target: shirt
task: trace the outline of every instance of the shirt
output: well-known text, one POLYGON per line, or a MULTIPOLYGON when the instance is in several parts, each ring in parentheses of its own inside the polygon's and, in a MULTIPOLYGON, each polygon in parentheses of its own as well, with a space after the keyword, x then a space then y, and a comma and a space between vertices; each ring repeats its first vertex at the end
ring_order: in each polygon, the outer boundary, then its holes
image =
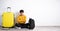
POLYGON ((25 24, 26 20, 26 16, 24 15, 19 15, 17 18, 17 22, 20 23, 21 23, 25 24))

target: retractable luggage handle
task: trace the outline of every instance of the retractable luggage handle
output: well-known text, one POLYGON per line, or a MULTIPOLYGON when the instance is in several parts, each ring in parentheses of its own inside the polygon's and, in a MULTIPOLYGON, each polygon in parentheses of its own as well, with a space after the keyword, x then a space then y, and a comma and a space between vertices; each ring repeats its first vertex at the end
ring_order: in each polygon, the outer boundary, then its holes
POLYGON ((7 12, 11 12, 11 7, 7 7, 7 12))
MULTIPOLYGON (((7 7, 7 11, 5 12, 11 12, 11 7, 7 7), (9 9, 9 10, 8 11, 8 9, 9 9)), ((3 15, 2 14, 2 16, 3 16, 3 15)))

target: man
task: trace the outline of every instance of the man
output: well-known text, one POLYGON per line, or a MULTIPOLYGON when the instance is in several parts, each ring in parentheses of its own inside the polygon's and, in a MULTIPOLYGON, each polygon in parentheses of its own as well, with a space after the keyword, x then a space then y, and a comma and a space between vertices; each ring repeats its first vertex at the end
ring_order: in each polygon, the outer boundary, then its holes
POLYGON ((18 13, 20 13, 18 17, 17 15, 17 23, 15 25, 18 27, 24 28, 28 28, 29 23, 28 25, 28 23, 26 24, 25 25, 26 21, 26 16, 24 14, 24 10, 20 10, 20 12, 18 13))

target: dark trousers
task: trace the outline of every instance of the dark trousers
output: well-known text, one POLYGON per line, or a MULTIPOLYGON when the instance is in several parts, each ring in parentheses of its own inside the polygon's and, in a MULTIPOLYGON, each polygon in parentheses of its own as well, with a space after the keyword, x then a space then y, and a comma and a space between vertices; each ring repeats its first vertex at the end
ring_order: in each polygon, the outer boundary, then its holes
POLYGON ((28 28, 29 24, 29 23, 24 24, 18 23, 16 23, 15 26, 23 28, 28 28))

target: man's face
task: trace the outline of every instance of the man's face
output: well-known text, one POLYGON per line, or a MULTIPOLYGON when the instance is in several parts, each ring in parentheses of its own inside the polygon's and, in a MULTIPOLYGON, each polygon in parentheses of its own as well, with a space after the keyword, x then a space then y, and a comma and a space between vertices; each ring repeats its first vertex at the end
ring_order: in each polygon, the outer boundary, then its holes
POLYGON ((24 12, 21 12, 20 15, 23 15, 24 12))

